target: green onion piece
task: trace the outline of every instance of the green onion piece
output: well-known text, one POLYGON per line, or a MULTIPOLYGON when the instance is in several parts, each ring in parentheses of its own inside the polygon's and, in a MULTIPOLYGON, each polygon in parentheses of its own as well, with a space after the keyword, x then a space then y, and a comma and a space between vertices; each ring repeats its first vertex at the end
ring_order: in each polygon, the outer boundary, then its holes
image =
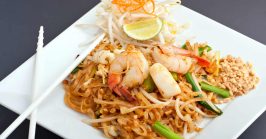
POLYGON ((101 115, 100 111, 98 109, 95 113, 96 118, 99 119, 101 115))
POLYGON ((178 74, 175 72, 170 72, 175 81, 178 81, 178 74))
POLYGON ((210 91, 215 93, 219 95, 224 98, 226 98, 230 96, 230 92, 227 90, 214 86, 207 84, 209 83, 204 82, 200 82, 200 85, 203 90, 210 91))
POLYGON ((202 56, 204 50, 207 49, 207 52, 211 51, 212 49, 209 45, 205 45, 207 46, 201 47, 198 49, 199 56, 202 56))
POLYGON ((183 49, 187 49, 186 43, 182 45, 181 48, 183 49))
MULTIPOLYGON (((200 92, 200 87, 199 89, 195 82, 190 72, 189 72, 185 74, 186 79, 192 86, 192 90, 196 92, 200 92)), ((213 104, 215 106, 216 110, 211 107, 206 101, 199 101, 198 103, 207 109, 212 111, 217 114, 220 115, 223 113, 217 106, 213 104)), ((197 96, 200 97, 202 97, 202 95, 197 96)))
POLYGON ((77 73, 80 69, 81 68, 77 66, 71 73, 72 74, 73 74, 77 73))
POLYGON ((162 124, 158 121, 157 121, 153 124, 152 128, 159 134, 163 136, 168 139, 183 139, 183 137, 177 134, 172 131, 166 126, 162 124))
POLYGON ((212 48, 208 45, 206 45, 207 51, 208 52, 212 50, 212 48))
POLYGON ((156 88, 156 86, 151 76, 149 74, 148 76, 144 81, 142 86, 146 91, 150 93, 154 91, 156 88))
POLYGON ((192 90, 196 92, 200 92, 200 90, 196 84, 190 72, 189 72, 185 74, 186 79, 192 86, 192 90))
MULTIPOLYGON (((214 105, 217 110, 215 110, 205 101, 199 101, 198 104, 202 105, 202 106, 211 111, 212 111, 218 115, 222 115, 223 111, 222 113, 222 110, 215 105, 214 105)), ((200 96, 199 95, 199 97, 200 97, 200 96)))
POLYGON ((207 80, 207 75, 202 75, 202 78, 206 80, 207 80))

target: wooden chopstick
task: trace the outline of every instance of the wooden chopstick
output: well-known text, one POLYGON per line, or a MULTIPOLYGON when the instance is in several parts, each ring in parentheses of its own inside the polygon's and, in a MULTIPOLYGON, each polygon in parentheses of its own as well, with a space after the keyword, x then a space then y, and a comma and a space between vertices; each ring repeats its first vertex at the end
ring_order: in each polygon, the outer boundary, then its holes
MULTIPOLYGON (((33 81, 32 94, 32 103, 36 98, 36 97, 38 94, 39 80, 40 82, 39 76, 40 62, 41 51, 43 48, 43 42, 44 36, 43 38, 44 31, 43 26, 41 26, 39 32, 37 47, 36 52, 35 61, 35 65, 33 81)), ((36 126, 37 116, 37 107, 32 113, 30 118, 30 122, 29 129, 28 139, 35 139, 36 126)))
POLYGON ((0 135, 0 139, 5 139, 21 124, 32 112, 34 110, 47 98, 58 85, 59 84, 75 69, 73 68, 76 68, 86 57, 101 41, 104 38, 105 34, 106 33, 102 33, 91 45, 89 45, 87 49, 85 49, 69 67, 57 78, 53 84, 49 87, 35 100, 31 104, 14 122, 0 135))

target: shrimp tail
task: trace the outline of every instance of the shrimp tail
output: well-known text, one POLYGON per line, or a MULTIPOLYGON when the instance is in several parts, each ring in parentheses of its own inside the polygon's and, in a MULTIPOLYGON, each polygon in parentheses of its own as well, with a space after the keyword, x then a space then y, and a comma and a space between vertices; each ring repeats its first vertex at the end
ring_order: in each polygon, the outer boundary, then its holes
POLYGON ((195 55, 196 54, 191 51, 186 50, 179 48, 175 48, 176 50, 174 51, 181 55, 189 57, 196 59, 199 65, 203 67, 209 67, 210 66, 210 62, 207 60, 199 56, 195 55))
POLYGON ((123 97, 127 100, 131 102, 136 100, 130 93, 127 88, 128 87, 125 87, 121 85, 118 85, 121 83, 122 79, 121 75, 120 74, 116 74, 112 73, 113 74, 109 74, 108 79, 108 85, 111 90, 112 90, 118 95, 123 97))
POLYGON ((209 63, 211 62, 201 57, 193 55, 192 57, 196 59, 199 65, 203 67, 209 67, 211 63, 209 63))
POLYGON ((136 100, 136 98, 130 94, 130 90, 129 92, 128 89, 125 87, 121 86, 121 88, 120 86, 118 90, 119 92, 124 98, 130 102, 132 102, 136 100))

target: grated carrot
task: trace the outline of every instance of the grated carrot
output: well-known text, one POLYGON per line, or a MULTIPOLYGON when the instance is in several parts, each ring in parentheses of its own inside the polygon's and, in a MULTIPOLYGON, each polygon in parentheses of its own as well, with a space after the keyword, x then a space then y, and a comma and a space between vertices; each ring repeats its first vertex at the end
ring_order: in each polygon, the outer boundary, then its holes
POLYGON ((116 5, 117 5, 117 7, 121 10, 119 11, 126 12, 134 12, 142 9, 144 13, 149 14, 153 14, 155 10, 155 4, 154 0, 113 0, 112 3, 116 5), (151 3, 152 5, 152 10, 151 12, 147 11, 148 10, 144 7, 148 5, 147 4, 151 3))

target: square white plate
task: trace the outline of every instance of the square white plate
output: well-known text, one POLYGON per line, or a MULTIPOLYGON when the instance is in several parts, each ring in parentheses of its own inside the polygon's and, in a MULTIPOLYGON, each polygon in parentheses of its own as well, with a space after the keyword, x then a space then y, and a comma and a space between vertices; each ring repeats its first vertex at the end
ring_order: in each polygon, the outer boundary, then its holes
MULTIPOLYGON (((172 10, 176 20, 180 23, 190 23, 190 28, 183 35, 193 34, 196 38, 195 41, 208 42, 215 50, 221 50, 222 55, 231 54, 235 56, 241 56, 244 60, 251 61, 254 65, 255 69, 261 80, 257 88, 245 96, 238 98, 223 108, 224 114, 212 120, 205 125, 206 127, 198 134, 197 139, 227 139, 236 138, 266 109, 266 93, 263 91, 266 90, 266 76, 265 72, 266 66, 264 62, 266 58, 266 46, 251 39, 202 15, 183 6, 181 6, 172 10)), ((95 36, 96 30, 89 30, 85 31, 75 27, 76 24, 83 23, 95 23, 95 18, 96 6, 47 45, 44 49, 44 58, 42 61, 43 70, 40 78, 42 78, 40 90, 43 91, 73 62, 77 54, 81 52, 83 48, 79 47, 80 43, 95 36)), ((80 139, 104 138, 101 132, 96 129, 81 122, 86 117, 66 107, 63 102, 64 90, 60 84, 40 107, 38 113, 38 123, 53 132, 65 138, 80 139)), ((30 103, 32 78, 34 60, 33 56, 13 72, 0 83, 0 104, 18 113, 23 112, 30 103)))

